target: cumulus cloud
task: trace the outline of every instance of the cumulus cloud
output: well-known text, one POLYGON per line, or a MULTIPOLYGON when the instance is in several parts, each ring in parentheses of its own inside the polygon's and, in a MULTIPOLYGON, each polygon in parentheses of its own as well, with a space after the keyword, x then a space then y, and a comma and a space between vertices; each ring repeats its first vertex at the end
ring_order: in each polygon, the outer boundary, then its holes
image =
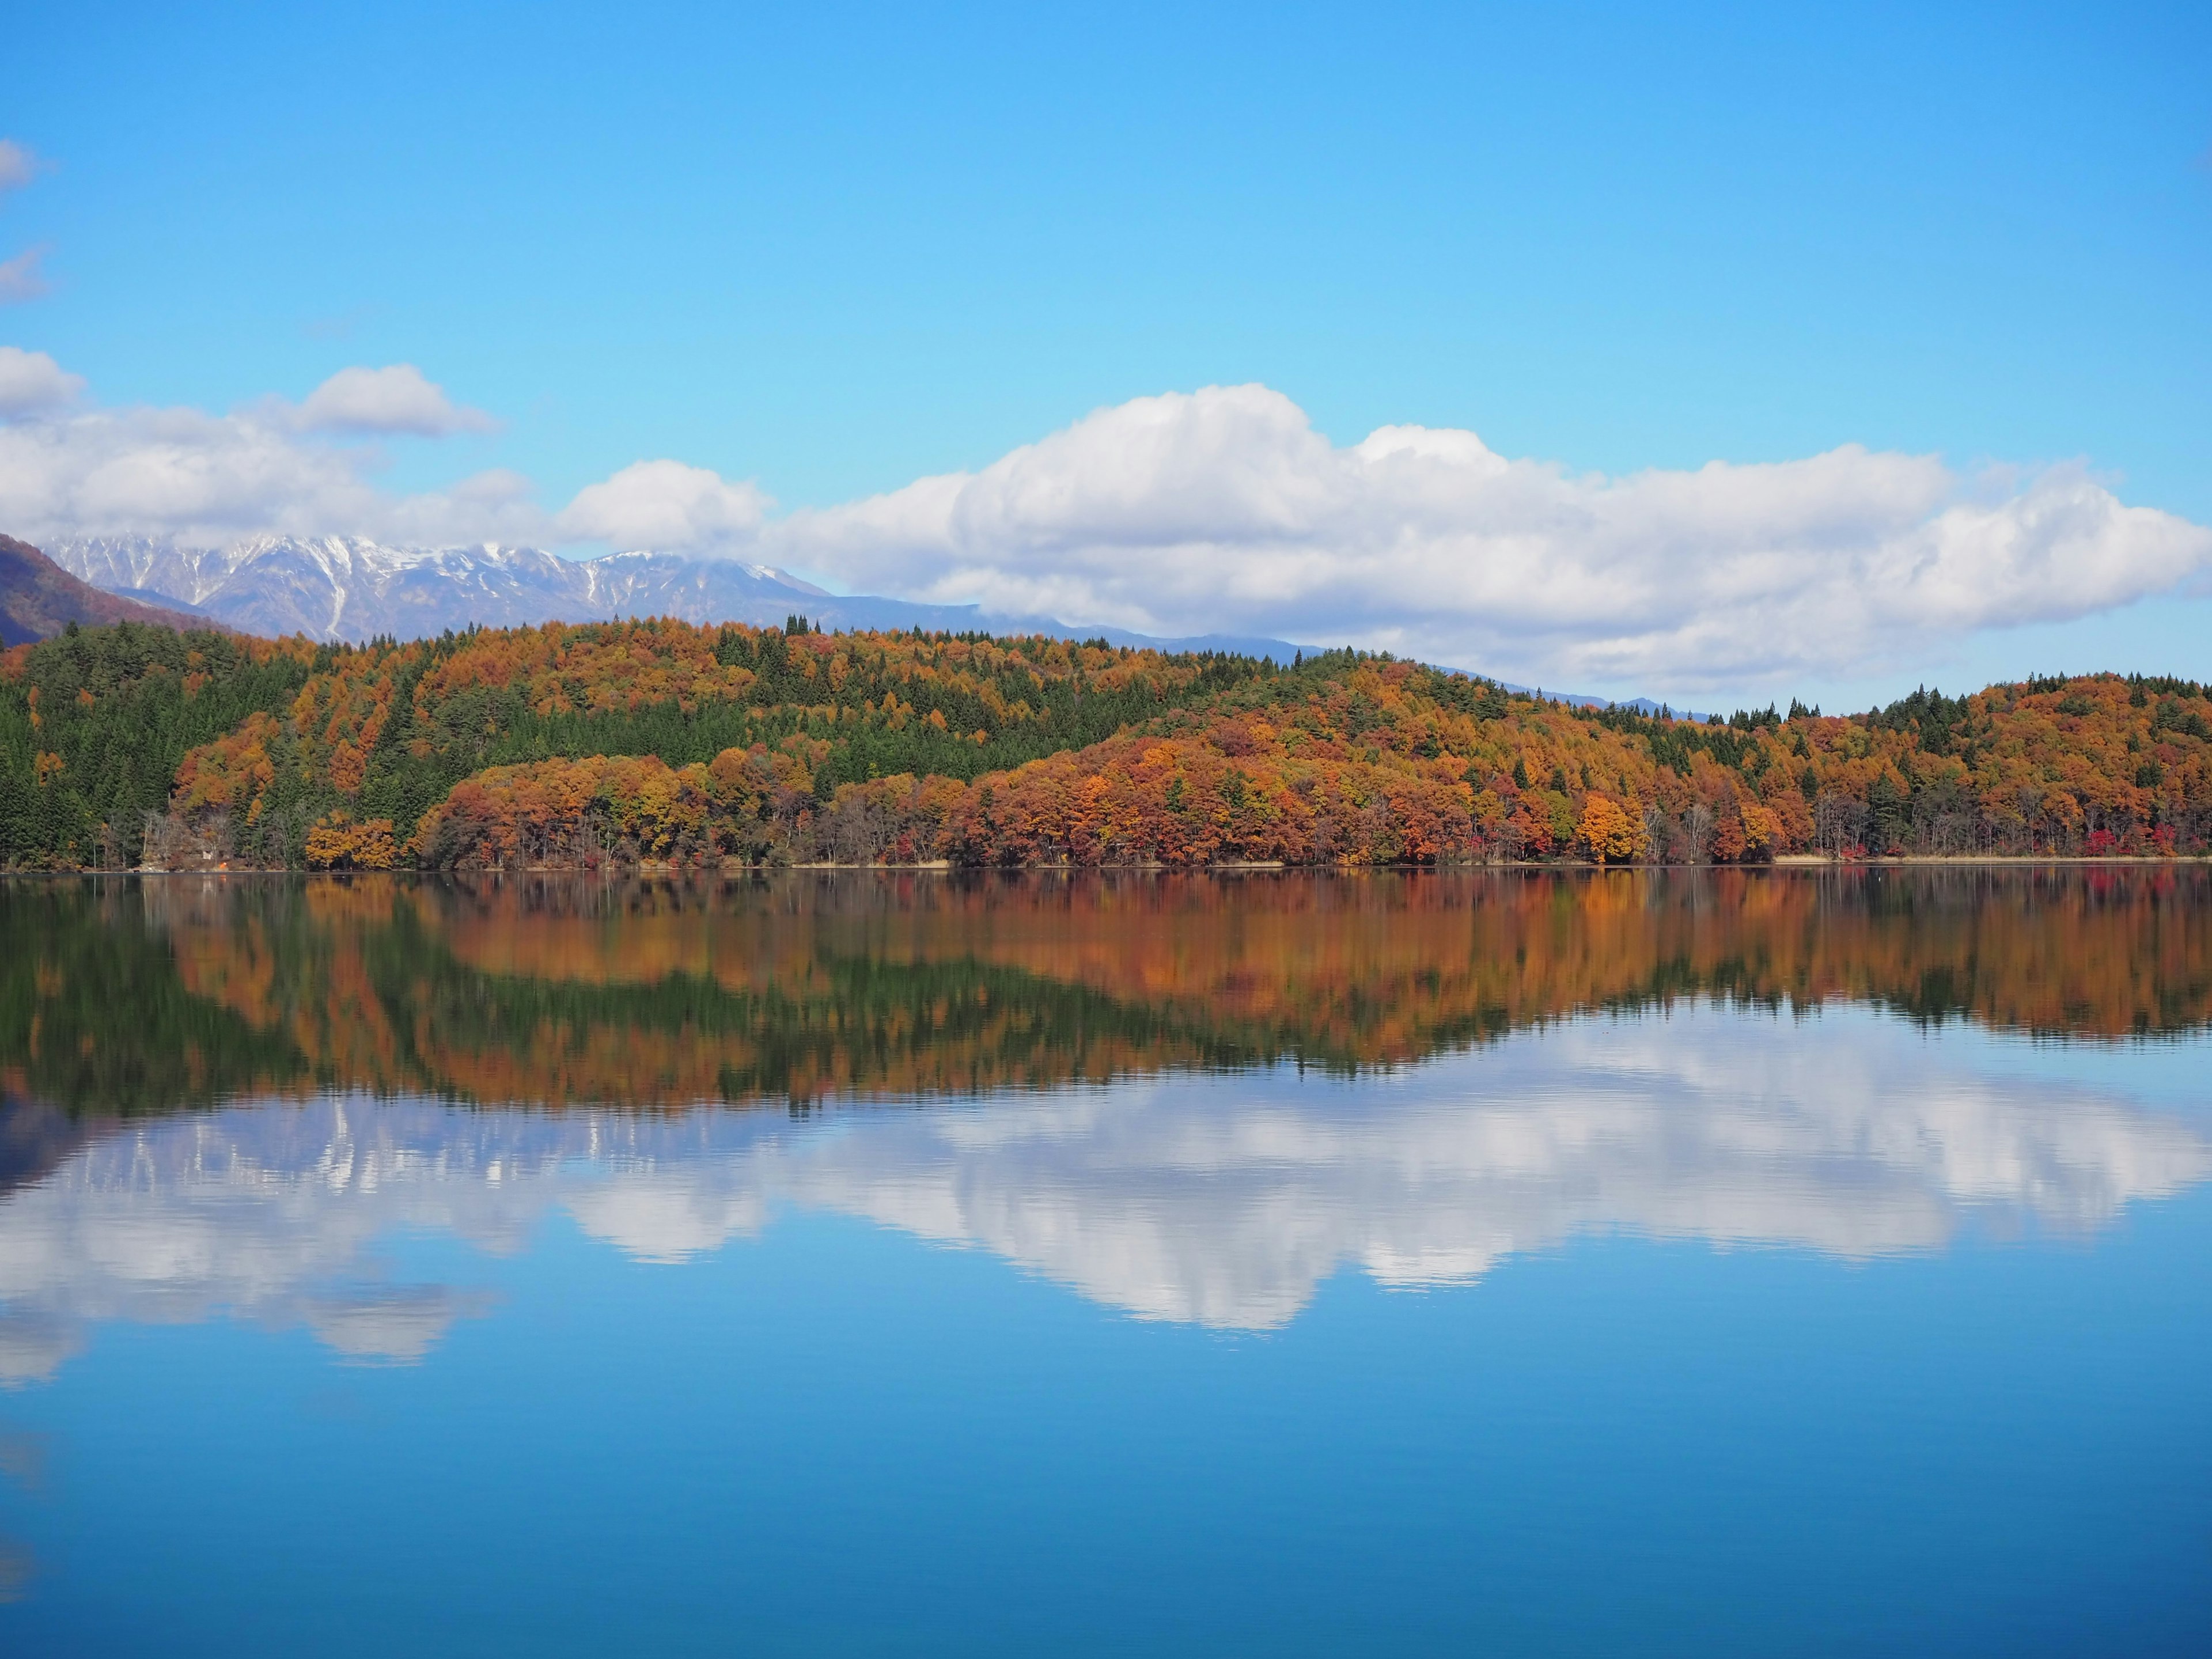
POLYGON ((0 194, 27 185, 42 166, 40 159, 27 146, 14 139, 0 138, 0 194))
POLYGON ((50 355, 0 344, 0 421, 70 404, 84 387, 83 378, 64 371, 50 355))
POLYGON ((25 302, 42 296, 51 289, 40 267, 51 246, 41 244, 31 247, 14 258, 0 263, 0 305, 25 302))
POLYGON ((665 459, 634 462, 603 482, 581 489, 556 521, 558 532, 568 540, 610 542, 619 548, 711 552, 725 550, 753 538, 761 529, 770 499, 750 482, 731 483, 712 471, 665 459))
POLYGON ((304 430, 362 435, 403 434, 436 437, 459 432, 491 430, 495 423, 483 411, 452 404, 442 388, 427 380, 415 365, 402 363, 382 368, 351 367, 341 370, 317 387, 296 410, 295 422, 304 430))
POLYGON ((1961 477, 1936 459, 1844 447, 1802 460, 1602 477, 1496 454, 1472 432, 1386 426, 1350 447, 1334 446, 1279 392, 1250 385, 1148 398, 1101 410, 976 472, 926 478, 888 495, 791 517, 769 535, 772 556, 871 590, 1170 634, 1233 631, 1366 645, 1550 683, 1640 681, 1695 690, 1813 670, 1853 671, 1924 657, 1933 643, 1978 629, 2075 617, 2175 588, 2212 570, 2212 532, 2167 514, 2124 505, 2079 465, 2057 465, 2021 476, 1961 477))

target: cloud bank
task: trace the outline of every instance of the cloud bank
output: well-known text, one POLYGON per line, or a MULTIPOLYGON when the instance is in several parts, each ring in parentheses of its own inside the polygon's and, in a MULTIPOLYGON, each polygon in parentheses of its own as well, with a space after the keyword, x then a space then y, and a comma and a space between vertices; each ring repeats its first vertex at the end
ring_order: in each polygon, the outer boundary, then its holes
POLYGON ((824 571, 857 586, 1012 612, 1044 611, 1157 632, 1238 631, 1383 647, 1412 655, 1549 678, 1705 685, 1923 658, 1943 641, 1984 629, 2081 617, 2202 580, 2212 566, 2212 532, 2167 514, 2126 506, 2078 465, 1965 478, 1935 459, 1844 447, 1800 461, 1602 477, 1495 454, 1472 432, 1388 426, 1348 448, 1332 445, 1282 393, 1252 385, 1140 399, 1098 412, 975 473, 935 477, 850 507, 797 514, 776 529, 778 562, 824 571))
POLYGON ((1474 432, 1394 425, 1339 447, 1284 394, 1261 386, 1211 387, 1104 408, 976 471, 926 477, 886 495, 775 518, 761 489, 670 458, 640 459, 548 511, 518 474, 484 471, 437 491, 398 495, 378 483, 385 437, 443 438, 493 425, 407 364, 342 369, 297 405, 276 399, 222 416, 194 410, 80 407, 77 380, 42 354, 12 351, 0 367, 0 526, 30 538, 163 534, 210 544, 258 534, 343 535, 441 547, 483 541, 605 545, 741 557, 815 574, 860 592, 1170 635, 1227 632, 1380 648, 1547 685, 1632 685, 1676 693, 1923 668, 1978 631, 2080 618, 2167 592, 2202 591, 2212 569, 2212 530, 2125 502, 2079 464, 1962 474, 1936 458, 1842 447, 1802 460, 1602 476, 1495 453, 1474 432))

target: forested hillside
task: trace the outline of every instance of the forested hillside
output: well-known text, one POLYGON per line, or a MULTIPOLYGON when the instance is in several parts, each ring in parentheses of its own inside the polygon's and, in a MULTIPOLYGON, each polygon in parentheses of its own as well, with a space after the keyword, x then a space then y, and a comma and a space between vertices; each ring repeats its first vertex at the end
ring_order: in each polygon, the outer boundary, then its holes
POLYGON ((1337 653, 1283 668, 1259 659, 915 632, 822 635, 796 617, 783 629, 646 622, 493 630, 354 647, 125 627, 82 629, 0 655, 0 859, 16 869, 220 862, 338 867, 594 865, 636 860, 969 863, 1445 862, 1505 859, 1753 863, 1780 854, 2198 854, 2212 834, 2212 702, 2195 682, 2106 675, 1999 685, 1960 699, 1923 691, 1877 712, 1838 718, 1794 707, 1699 722, 1568 708, 1390 658, 1337 653))

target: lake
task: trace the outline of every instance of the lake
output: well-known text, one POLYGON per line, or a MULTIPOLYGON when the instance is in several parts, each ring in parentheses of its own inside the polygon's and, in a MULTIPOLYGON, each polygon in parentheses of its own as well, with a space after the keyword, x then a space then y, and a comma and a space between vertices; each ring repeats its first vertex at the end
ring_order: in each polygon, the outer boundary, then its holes
POLYGON ((129 878, 0 883, 0 1645, 11 1654, 2149 1654, 2212 1649, 2212 873, 2199 866, 1088 876, 798 872, 750 880, 129 878))

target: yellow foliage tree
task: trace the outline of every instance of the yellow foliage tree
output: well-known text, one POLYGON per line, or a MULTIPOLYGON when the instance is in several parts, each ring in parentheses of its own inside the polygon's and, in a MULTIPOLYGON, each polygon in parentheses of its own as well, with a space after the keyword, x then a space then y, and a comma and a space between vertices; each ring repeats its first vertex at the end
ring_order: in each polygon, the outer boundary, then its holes
POLYGON ((1643 849, 1644 839, 1640 823, 1607 795, 1594 792, 1588 796, 1577 831, 1577 838, 1598 864, 1633 860, 1643 849))
POLYGON ((398 861, 399 850, 394 839, 391 820, 380 818, 357 823, 342 811, 326 815, 309 830, 305 843, 305 856, 310 866, 322 870, 345 867, 369 870, 391 870, 398 861))

